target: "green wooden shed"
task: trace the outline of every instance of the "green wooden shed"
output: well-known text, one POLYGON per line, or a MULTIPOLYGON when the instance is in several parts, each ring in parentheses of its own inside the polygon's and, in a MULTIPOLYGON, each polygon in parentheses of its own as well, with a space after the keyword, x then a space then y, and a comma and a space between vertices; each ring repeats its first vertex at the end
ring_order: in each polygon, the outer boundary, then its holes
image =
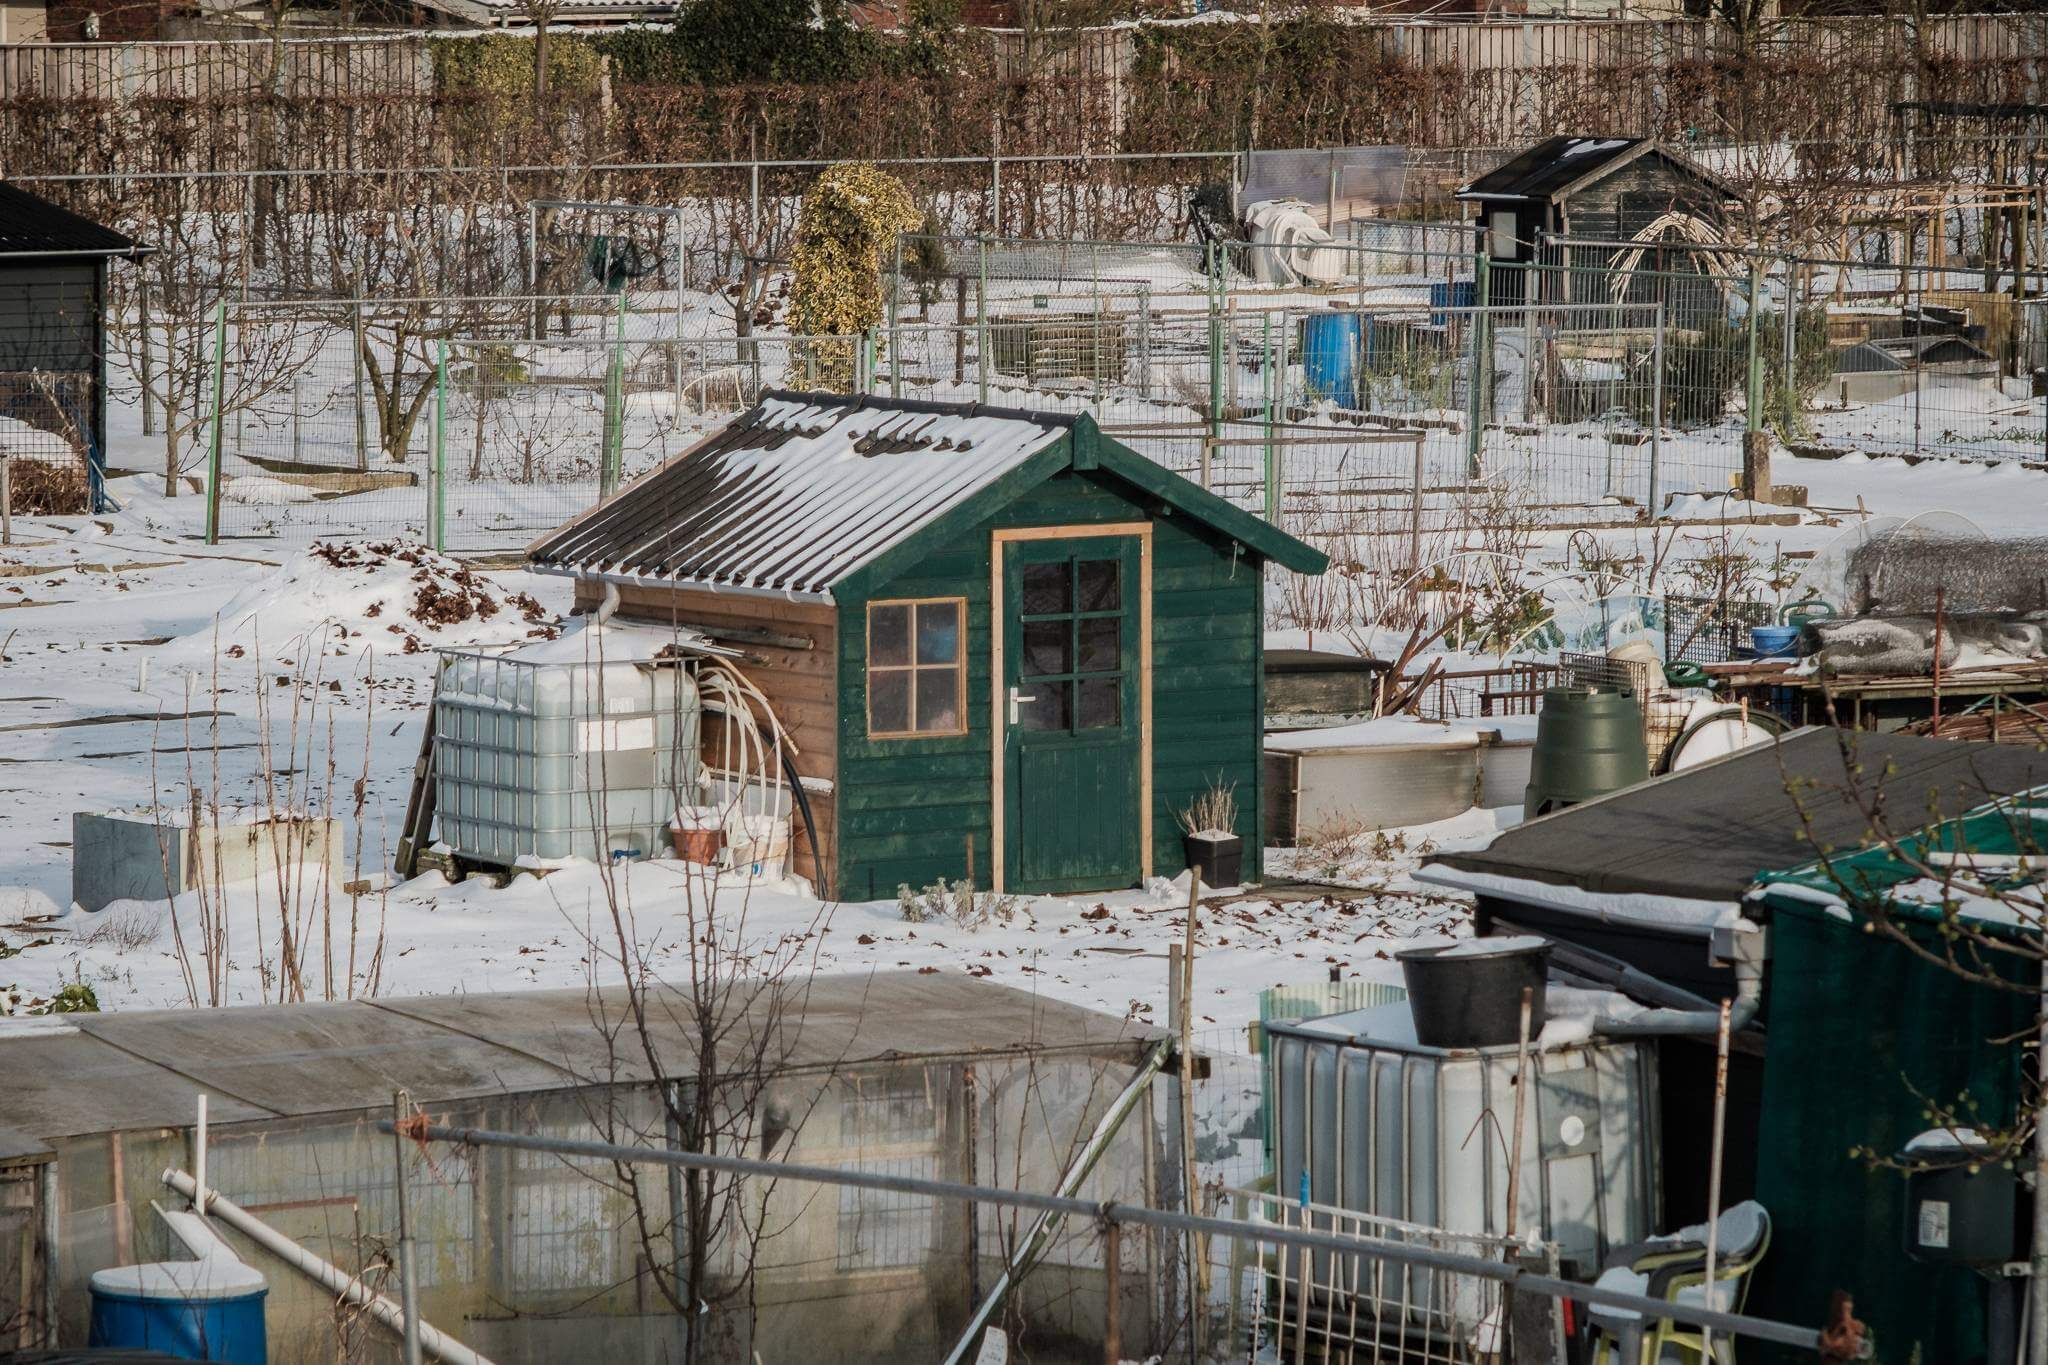
POLYGON ((734 647, 792 741, 813 818, 798 834, 794 864, 839 899, 879 899, 944 878, 1015 893, 1124 888, 1186 866, 1175 815, 1214 782, 1235 786, 1247 879, 1258 877, 1265 566, 1314 575, 1328 567, 1325 555, 1104 435, 1089 417, 971 405, 769 391, 756 407, 529 548, 534 570, 576 577, 581 605, 618 588, 618 617, 685 626, 734 647))

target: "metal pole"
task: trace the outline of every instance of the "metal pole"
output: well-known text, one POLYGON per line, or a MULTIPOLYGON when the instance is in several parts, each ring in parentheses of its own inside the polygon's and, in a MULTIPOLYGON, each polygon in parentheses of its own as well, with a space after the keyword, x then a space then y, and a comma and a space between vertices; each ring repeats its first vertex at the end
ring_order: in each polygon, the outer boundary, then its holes
POLYGON ((141 416, 142 432, 146 435, 157 434, 156 407, 151 390, 152 375, 154 367, 150 335, 150 287, 146 270, 138 285, 138 324, 141 416))
POLYGON ((1218 255, 1213 242, 1204 242, 1204 269, 1209 281, 1208 319, 1209 361, 1209 411, 1211 440, 1220 439, 1222 420, 1222 356, 1220 302, 1220 281, 1218 255))
POLYGON ((1660 300, 1655 306, 1651 363, 1650 440, 1646 519, 1654 521, 1659 516, 1661 437, 1664 373, 1664 340, 1665 324, 1664 303, 1660 300))
MULTIPOLYGON (((1190 883, 1182 949, 1179 956, 1178 1009, 1175 1024, 1178 1034, 1181 1125, 1187 1212, 1200 1213, 1200 1183, 1196 1151, 1196 1135, 1192 1094, 1194 1079, 1192 1025, 1196 932, 1202 881, 1199 867, 1188 868, 1190 883)), ((1205 1335, 1203 1314, 1206 1304, 1208 1283, 1205 1241, 1199 1232, 1191 1229, 1188 1238, 1189 1325, 1192 1359, 1202 1360, 1205 1335)))
MULTIPOLYGON (((2042 1196, 2048 1189, 2048 1126, 2041 1123, 2037 1111, 2035 1133, 2035 1185, 2029 1293, 2029 1340, 2028 1359, 2031 1365, 2048 1365, 2048 1199, 2042 1196)), ((2048 1087, 2048 958, 2044 958, 2041 967, 2040 991, 2041 1019, 2037 1042, 2037 1080, 2048 1087)), ((2048 1096, 2048 1088, 2037 1092, 2048 1096)))
POLYGON ((217 301, 213 355, 212 394, 212 425, 209 437, 206 525, 206 544, 218 544, 222 477, 222 409, 224 402, 225 343, 226 339, 225 302, 223 298, 217 301))
MULTIPOLYGON (((668 1165, 785 1180, 886 1191, 1056 1213, 1084 1219, 1348 1254, 1380 1257, 1433 1270, 1515 1285, 1530 1292, 1699 1325, 1810 1351, 1819 1349, 1818 1330, 1715 1310, 1684 1300, 1661 1300, 1536 1273, 1513 1264, 1369 1236, 1290 1228, 1270 1222, 1251 1223, 1129 1204, 912 1177, 857 1169, 549 1137, 425 1123, 415 1126, 410 1136, 462 1145, 534 1151, 642 1165, 668 1165)), ((375 1123, 379 1132, 397 1130, 389 1119, 375 1123)))
POLYGON ((1263 514, 1269 522, 1277 522, 1279 510, 1277 452, 1273 437, 1275 398, 1274 354, 1272 331, 1272 313, 1268 311, 1262 315, 1261 388, 1263 420, 1263 514))
POLYGON ((398 1217, 398 1248, 403 1324, 403 1358, 406 1365, 421 1365, 422 1355, 417 1289, 417 1254, 411 1228, 407 1182, 407 1142, 400 1129, 408 1117, 409 1097, 406 1090, 395 1090, 392 1097, 395 1164, 395 1189, 398 1217))
POLYGON ((1425 454, 1426 438, 1418 434, 1414 440, 1414 458, 1410 534, 1411 543, 1410 566, 1411 572, 1418 574, 1422 567, 1422 533, 1425 474, 1425 454))
POLYGON ((1797 354, 1797 267, 1793 258, 1785 257, 1785 289, 1781 309, 1781 373, 1783 437, 1787 440, 1794 439, 1800 426, 1795 373, 1797 354))
POLYGON ((892 267, 887 296, 888 348, 887 360, 890 366, 890 397, 901 398, 900 376, 901 354, 899 323, 899 295, 903 266, 902 235, 899 231, 894 238, 892 267))
POLYGON ((436 342, 435 401, 429 513, 429 538, 435 551, 445 551, 445 444, 447 401, 446 363, 447 357, 447 341, 436 342))
POLYGON ((1486 250, 1475 252, 1475 279, 1474 302, 1469 329, 1472 360, 1468 381, 1467 479, 1472 482, 1480 477, 1484 417, 1483 396, 1484 376, 1491 370, 1490 341, 1487 335, 1486 319, 1490 288, 1490 259, 1486 250))
MULTIPOLYGON (((1716 1271, 1727 1092, 1727 1079, 1731 1026, 1731 1001, 1722 1000, 1719 1011, 1709 1182, 1703 1296, 1709 1307, 1715 1303, 1716 1271)), ((1702 1335, 1702 1359, 1715 1361, 1711 1326, 1706 1326, 1702 1335)))
POLYGON ((353 415, 355 444, 358 470, 367 470, 367 435, 364 405, 364 357, 365 335, 360 287, 358 282, 354 288, 355 297, 351 310, 353 388, 353 415))
POLYGON ((1759 431, 1761 424, 1761 378, 1758 325, 1761 308, 1760 298, 1762 277, 1762 262, 1751 261, 1749 282, 1749 309, 1746 332, 1747 352, 1746 379, 1746 431, 1752 433, 1759 431))
POLYGON ((1103 1232, 1104 1248, 1105 1294, 1104 1365, 1120 1365, 1122 1354, 1120 1346, 1121 1330, 1121 1227, 1113 1222, 1106 1225, 1103 1232))
POLYGON ((0 452, 0 545, 12 545, 11 516, 11 457, 0 452))
POLYGON ((616 490, 622 474, 623 457, 623 353, 626 324, 625 296, 622 289, 617 299, 611 351, 607 364, 604 435, 604 445, 600 475, 600 499, 609 498, 616 490))
POLYGON ((976 318, 978 353, 977 373, 978 401, 986 403, 989 397, 989 376, 992 363, 988 317, 988 235, 982 234, 977 239, 977 313, 976 318))

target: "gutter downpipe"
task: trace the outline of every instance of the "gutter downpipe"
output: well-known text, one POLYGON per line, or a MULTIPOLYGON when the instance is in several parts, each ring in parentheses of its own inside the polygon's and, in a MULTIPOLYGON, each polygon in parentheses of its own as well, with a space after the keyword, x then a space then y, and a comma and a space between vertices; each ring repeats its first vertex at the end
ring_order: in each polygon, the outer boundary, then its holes
POLYGON ((609 621, 619 608, 621 601, 621 592, 619 584, 611 579, 604 579, 603 584, 603 591, 601 599, 590 621, 593 627, 601 627, 609 621))
MULTIPOLYGON (((1764 964, 1767 958, 1768 940, 1764 930, 1755 928, 1742 930, 1716 927, 1711 958, 1714 962, 1728 961, 1733 967, 1737 991, 1730 1003, 1727 1026, 1732 1035, 1753 1021, 1761 1004, 1764 964)), ((1715 1036, 1723 1025, 1719 1006, 1709 1010, 1656 1010, 1629 1018, 1597 1017, 1594 1032, 1608 1036, 1715 1036)))
MULTIPOLYGON (((199 1213, 212 1215, 348 1303, 362 1307, 383 1326, 398 1336, 404 1334, 403 1311, 387 1297, 368 1288, 363 1281, 321 1258, 211 1189, 206 1191, 203 1207, 197 1203, 198 1188, 190 1174, 169 1168, 162 1175, 163 1184, 194 1202, 199 1213)), ((485 1357, 423 1321, 416 1326, 424 1351, 447 1365, 492 1365, 485 1357)))

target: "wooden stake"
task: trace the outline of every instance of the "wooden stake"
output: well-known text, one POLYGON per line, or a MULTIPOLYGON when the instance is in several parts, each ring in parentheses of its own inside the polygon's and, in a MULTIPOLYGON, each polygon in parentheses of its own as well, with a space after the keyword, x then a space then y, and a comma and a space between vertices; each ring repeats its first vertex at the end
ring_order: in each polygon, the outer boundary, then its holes
POLYGON ((1120 1347, 1121 1249, 1121 1224, 1110 1221, 1104 1230, 1105 1290, 1106 1298, 1104 1340, 1104 1365, 1119 1365, 1122 1355, 1120 1347))
MULTIPOLYGON (((1190 888, 1183 944, 1180 955, 1178 1030, 1181 1066, 1182 1139, 1188 1212, 1199 1214, 1201 1185, 1197 1168, 1192 1090, 1194 1075, 1192 1040, 1192 1006, 1196 925, 1201 885, 1200 869, 1189 867, 1190 888)), ((1190 1338, 1194 1359, 1201 1359, 1204 1342, 1202 1315, 1207 1296, 1208 1282, 1205 1240, 1198 1234, 1189 1234, 1190 1338)))

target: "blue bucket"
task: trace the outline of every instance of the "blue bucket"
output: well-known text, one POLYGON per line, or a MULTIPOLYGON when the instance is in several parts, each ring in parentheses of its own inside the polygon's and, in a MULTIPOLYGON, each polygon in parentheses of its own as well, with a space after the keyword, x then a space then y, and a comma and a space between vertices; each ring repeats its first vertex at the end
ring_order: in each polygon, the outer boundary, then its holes
POLYGON ((1801 632, 1801 627, 1796 625, 1767 625, 1751 627, 1750 634, 1752 647, 1759 657, 1771 657, 1788 653, 1794 650, 1801 632))
POLYGON ((248 1365, 268 1365, 265 1314, 266 1289, 260 1274, 234 1261, 222 1263, 201 1261, 160 1263, 96 1272, 90 1287, 89 1345, 146 1349, 186 1359, 248 1365))

